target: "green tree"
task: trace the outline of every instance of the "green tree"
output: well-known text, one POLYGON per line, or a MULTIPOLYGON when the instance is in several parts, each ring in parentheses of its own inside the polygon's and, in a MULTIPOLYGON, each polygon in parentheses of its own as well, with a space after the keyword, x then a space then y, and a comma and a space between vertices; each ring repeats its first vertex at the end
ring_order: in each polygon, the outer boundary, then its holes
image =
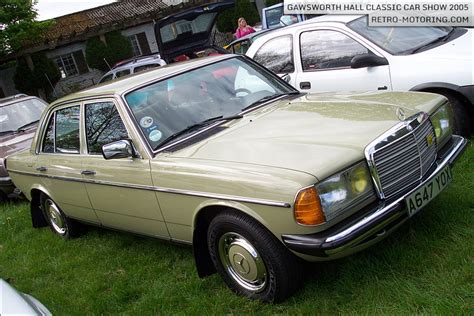
POLYGON ((42 89, 48 93, 52 90, 49 81, 53 86, 60 80, 60 73, 58 68, 54 62, 49 59, 42 53, 37 53, 31 56, 34 64, 34 71, 30 70, 25 59, 23 58, 18 59, 14 78, 15 87, 20 91, 27 94, 36 95, 38 89, 42 89))
POLYGON ((268 6, 266 7, 271 6, 275 4, 283 2, 282 0, 265 0, 265 5, 268 6))
POLYGON ((107 46, 107 50, 109 54, 107 61, 111 66, 117 62, 128 58, 132 57, 132 49, 130 41, 122 35, 117 31, 113 31, 105 34, 107 46))
POLYGON ((222 32, 235 32, 237 25, 237 21, 239 17, 244 17, 249 25, 253 25, 260 20, 259 15, 255 6, 255 5, 248 0, 236 0, 234 8, 230 8, 220 13, 217 22, 217 28, 222 32))
POLYGON ((85 54, 86 60, 88 65, 92 68, 98 69, 106 72, 109 68, 104 59, 107 59, 107 47, 98 37, 94 37, 87 40, 85 54))
POLYGON ((37 0, 0 0, 0 56, 16 52, 32 43, 38 40, 46 29, 54 22, 51 21, 39 22, 35 20, 37 13, 34 8, 34 6, 37 2, 37 0))
POLYGON ((104 43, 97 37, 91 38, 87 41, 86 48, 86 60, 89 66, 104 71, 110 70, 108 65, 112 66, 119 61, 132 57, 132 48, 129 40, 116 31, 105 34, 106 43, 104 43))

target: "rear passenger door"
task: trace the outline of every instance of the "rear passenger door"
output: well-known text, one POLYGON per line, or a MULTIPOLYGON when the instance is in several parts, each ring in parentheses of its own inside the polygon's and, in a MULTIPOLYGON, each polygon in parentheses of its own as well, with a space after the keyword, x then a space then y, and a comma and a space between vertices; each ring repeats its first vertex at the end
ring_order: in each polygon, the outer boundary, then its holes
POLYGON ((303 92, 351 91, 359 91, 392 90, 390 77, 389 65, 370 67, 355 69, 351 69, 351 61, 353 57, 364 54, 373 53, 364 45, 340 30, 332 29, 312 29, 300 32, 297 39, 298 45, 295 56, 297 72, 295 80, 292 84, 298 89, 303 92))
POLYGON ((80 141, 80 104, 73 104, 60 107, 51 112, 48 121, 48 125, 41 139, 42 140, 38 152, 35 168, 43 188, 47 193, 61 208, 67 216, 89 222, 94 223, 100 223, 92 207, 87 195, 85 186, 82 180, 82 161, 80 141))

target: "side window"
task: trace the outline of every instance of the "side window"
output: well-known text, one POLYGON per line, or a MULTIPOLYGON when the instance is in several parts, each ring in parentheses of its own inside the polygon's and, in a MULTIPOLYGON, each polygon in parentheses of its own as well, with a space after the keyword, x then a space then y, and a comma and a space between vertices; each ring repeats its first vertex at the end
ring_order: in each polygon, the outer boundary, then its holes
POLYGON ((100 102, 102 103, 86 104, 85 107, 85 119, 86 137, 89 154, 101 154, 101 147, 105 144, 121 139, 128 138, 128 134, 115 106, 113 102, 100 102))
POLYGON ((55 113, 52 114, 54 115, 51 115, 43 142, 42 149, 43 152, 48 153, 54 153, 54 144, 55 138, 54 140, 55 134, 54 132, 55 128, 54 124, 55 122, 55 113))
POLYGON ((363 46, 351 38, 337 31, 323 30, 319 30, 317 31, 313 31, 303 32, 300 37, 300 45, 303 71, 311 71, 329 69, 350 67, 351 60, 355 56, 368 53, 368 49, 363 46))
POLYGON ((66 108, 56 111, 55 120, 55 152, 57 153, 78 154, 80 149, 79 130, 80 106, 75 106, 66 108))
POLYGON ((283 36, 272 39, 267 42, 259 49, 253 59, 258 62, 272 71, 276 73, 290 73, 294 72, 293 52, 292 47, 292 36, 283 36))
POLYGON ((130 69, 123 69, 125 70, 117 71, 115 75, 116 77, 117 78, 125 76, 129 74, 130 74, 130 69))
POLYGON ((112 80, 113 78, 113 74, 110 74, 102 78, 99 82, 100 83, 106 82, 112 80))
POLYGON ((136 73, 150 69, 160 67, 160 64, 149 64, 140 66, 134 68, 134 73, 136 73))

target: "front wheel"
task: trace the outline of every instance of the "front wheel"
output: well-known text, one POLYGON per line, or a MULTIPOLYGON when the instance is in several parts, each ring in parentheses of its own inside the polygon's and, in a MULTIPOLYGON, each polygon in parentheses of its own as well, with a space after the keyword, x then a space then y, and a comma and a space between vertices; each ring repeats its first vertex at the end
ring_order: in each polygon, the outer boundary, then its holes
POLYGON ((455 134, 469 137, 471 132, 471 118, 467 110, 464 102, 454 95, 448 92, 441 91, 443 92, 438 92, 446 97, 449 101, 452 107, 453 112, 454 116, 454 120, 453 133, 455 134))
POLYGON ((278 302, 284 300, 300 287, 301 275, 298 268, 299 264, 298 259, 291 253, 270 233, 261 225, 247 215, 231 211, 225 211, 214 218, 209 226, 208 235, 208 245, 210 254, 215 267, 227 285, 235 292, 241 295, 267 302, 278 302))

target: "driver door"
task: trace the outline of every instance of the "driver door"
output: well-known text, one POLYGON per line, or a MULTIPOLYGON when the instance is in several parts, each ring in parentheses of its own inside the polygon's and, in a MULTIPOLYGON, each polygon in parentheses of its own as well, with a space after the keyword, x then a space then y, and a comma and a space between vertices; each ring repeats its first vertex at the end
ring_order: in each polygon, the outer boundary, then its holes
POLYGON ((299 90, 303 92, 353 91, 365 91, 392 90, 389 65, 384 65, 372 67, 367 67, 355 69, 351 68, 351 62, 352 58, 359 55, 372 53, 369 49, 346 34, 337 30, 323 29, 302 31, 298 37, 298 48, 296 49, 297 71, 295 81, 291 83, 299 90))
POLYGON ((101 222, 104 226, 162 238, 169 237, 157 199, 154 191, 151 177, 149 160, 141 158, 126 158, 105 160, 101 153, 102 145, 121 139, 129 138, 127 130, 121 118, 114 101, 106 99, 85 103, 84 107, 85 141, 85 156, 82 167, 82 173, 86 183, 86 189, 92 205, 101 222))

